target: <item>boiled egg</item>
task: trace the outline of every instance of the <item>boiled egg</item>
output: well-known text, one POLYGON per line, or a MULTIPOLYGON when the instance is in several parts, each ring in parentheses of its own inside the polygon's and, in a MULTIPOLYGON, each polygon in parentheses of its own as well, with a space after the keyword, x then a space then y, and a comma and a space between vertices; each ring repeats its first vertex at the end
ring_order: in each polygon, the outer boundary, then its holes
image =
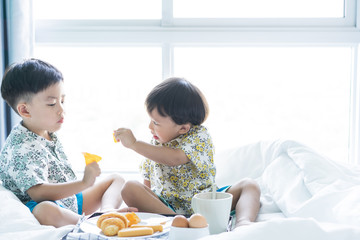
POLYGON ((202 228, 207 227, 207 222, 205 217, 200 214, 193 214, 189 219, 189 227, 192 228, 202 228))
POLYGON ((172 222, 172 226, 174 227, 187 228, 189 227, 189 222, 185 216, 181 215, 176 215, 173 220, 172 222))

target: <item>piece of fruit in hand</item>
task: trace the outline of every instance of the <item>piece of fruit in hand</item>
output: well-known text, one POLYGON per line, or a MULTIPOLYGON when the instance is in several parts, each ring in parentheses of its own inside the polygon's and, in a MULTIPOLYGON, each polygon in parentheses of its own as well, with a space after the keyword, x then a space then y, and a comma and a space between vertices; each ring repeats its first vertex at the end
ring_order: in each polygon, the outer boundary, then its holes
POLYGON ((86 153, 88 152, 83 152, 84 158, 85 156, 85 161, 86 165, 87 165, 95 161, 98 162, 102 159, 100 156, 94 154, 86 153))

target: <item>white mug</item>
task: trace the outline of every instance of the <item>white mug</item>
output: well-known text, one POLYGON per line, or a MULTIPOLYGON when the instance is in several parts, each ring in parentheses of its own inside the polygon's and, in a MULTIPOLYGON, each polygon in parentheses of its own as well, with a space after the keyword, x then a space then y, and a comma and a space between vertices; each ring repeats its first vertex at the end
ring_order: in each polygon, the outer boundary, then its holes
POLYGON ((229 222, 230 212, 231 211, 232 199, 233 198, 232 194, 224 192, 216 192, 214 200, 213 197, 213 193, 209 192, 201 193, 197 194, 193 197, 191 202, 194 212, 203 215, 206 219, 209 225, 210 234, 215 234, 227 231, 227 226, 229 222))

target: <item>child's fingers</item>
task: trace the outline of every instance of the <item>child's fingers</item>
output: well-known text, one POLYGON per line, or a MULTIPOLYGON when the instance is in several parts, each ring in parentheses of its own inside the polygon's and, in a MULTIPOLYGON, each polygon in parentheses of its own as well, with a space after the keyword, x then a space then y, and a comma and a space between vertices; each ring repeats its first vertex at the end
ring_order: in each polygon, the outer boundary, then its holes
POLYGON ((90 163, 85 167, 91 168, 97 177, 98 176, 101 174, 101 170, 99 164, 95 161, 90 163))
POLYGON ((119 141, 115 136, 115 131, 113 134, 113 139, 115 143, 119 142, 119 141))
POLYGON ((116 130, 114 130, 113 135, 113 139, 115 143, 119 142, 121 141, 120 136, 122 134, 128 129, 124 128, 119 128, 116 130))

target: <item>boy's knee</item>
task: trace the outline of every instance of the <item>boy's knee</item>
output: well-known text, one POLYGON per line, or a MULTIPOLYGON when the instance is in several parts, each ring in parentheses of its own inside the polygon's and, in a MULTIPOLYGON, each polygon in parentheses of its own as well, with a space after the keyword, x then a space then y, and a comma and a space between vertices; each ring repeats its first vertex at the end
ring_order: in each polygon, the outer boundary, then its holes
POLYGON ((142 184, 137 181, 133 180, 130 180, 125 183, 123 188, 121 192, 121 194, 124 200, 129 196, 133 196, 136 191, 142 184))
POLYGON ((260 188, 257 182, 254 180, 250 178, 246 178, 242 180, 239 183, 239 184, 242 190, 243 189, 247 189, 255 191, 259 193, 260 193, 260 188))
POLYGON ((54 202, 48 201, 44 201, 36 205, 32 212, 35 217, 39 222, 40 224, 45 225, 50 225, 50 222, 54 221, 52 220, 58 218, 61 213, 60 212, 59 206, 57 206, 54 202))
POLYGON ((120 174, 114 173, 109 176, 112 180, 120 183, 123 184, 125 183, 125 180, 120 174))

